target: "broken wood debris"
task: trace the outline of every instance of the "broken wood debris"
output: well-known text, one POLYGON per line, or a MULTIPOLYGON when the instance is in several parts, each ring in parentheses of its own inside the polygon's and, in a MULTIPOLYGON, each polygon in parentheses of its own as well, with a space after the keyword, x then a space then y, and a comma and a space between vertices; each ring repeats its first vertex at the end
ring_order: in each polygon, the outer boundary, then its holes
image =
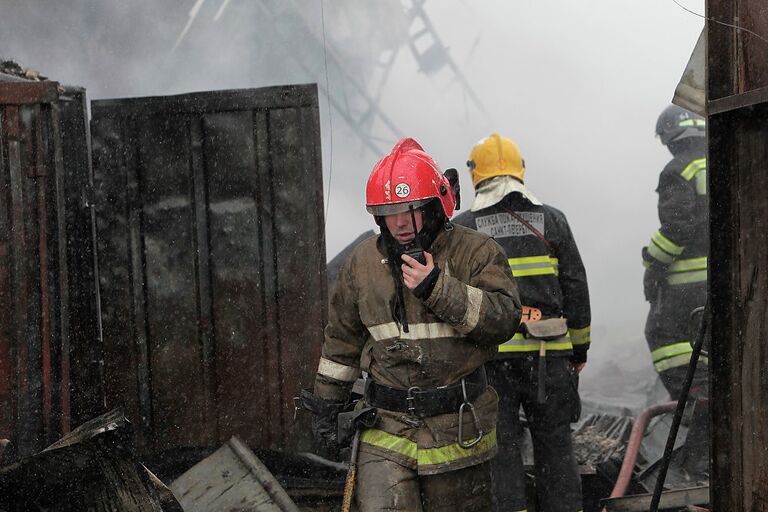
MULTIPOLYGON (((663 492, 659 506, 659 510, 665 510, 685 508, 690 505, 705 505, 709 503, 709 486, 700 486, 681 489, 668 490, 663 492)), ((642 494, 609 499, 601 500, 606 512, 644 512, 649 510, 652 494, 642 494)))
POLYGON ((9 512, 42 510, 54 512, 65 512, 86 510, 96 512, 110 512, 116 510, 128 512, 184 512, 168 488, 164 485, 136 459, 132 452, 129 422, 120 410, 113 410, 84 424, 41 452, 0 469, 0 508, 9 512))
POLYGON ((214 453, 194 466, 171 484, 171 488, 186 512, 232 512, 245 510, 263 512, 300 512, 298 508, 268 469, 240 439, 234 436, 214 453))

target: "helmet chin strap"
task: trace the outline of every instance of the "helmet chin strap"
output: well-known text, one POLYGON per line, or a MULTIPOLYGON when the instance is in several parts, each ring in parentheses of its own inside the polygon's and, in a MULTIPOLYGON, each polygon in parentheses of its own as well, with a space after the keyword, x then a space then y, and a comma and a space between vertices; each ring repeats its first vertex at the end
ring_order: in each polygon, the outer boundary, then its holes
MULTIPOLYGON (((445 226, 451 226, 447 222, 439 200, 435 200, 422 207, 422 229, 416 233, 415 239, 407 244, 400 244, 392 235, 387 227, 383 216, 376 216, 375 220, 381 229, 381 235, 383 239, 396 292, 396 301, 393 307, 393 318, 403 326, 403 332, 409 332, 404 296, 402 275, 401 270, 402 260, 401 256, 408 253, 412 255, 416 252, 422 252, 428 250, 439 232, 445 226)), ((414 208, 410 206, 411 221, 415 233, 417 230, 414 208)))

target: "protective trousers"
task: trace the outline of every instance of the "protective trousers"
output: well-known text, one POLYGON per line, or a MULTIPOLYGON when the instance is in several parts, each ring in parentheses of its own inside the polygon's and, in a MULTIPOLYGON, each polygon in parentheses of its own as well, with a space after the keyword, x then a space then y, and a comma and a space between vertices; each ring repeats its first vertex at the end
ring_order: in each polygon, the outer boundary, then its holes
MULTIPOLYGON (((650 349, 655 367, 663 383, 673 400, 678 399, 688 369, 692 345, 698 333, 698 327, 701 317, 691 319, 691 312, 696 308, 706 303, 706 282, 686 285, 665 285, 660 288, 657 297, 651 303, 645 329, 646 339, 650 349)), ((699 360, 690 391, 690 398, 708 398, 708 380, 706 359, 702 357, 699 360)))
POLYGON ((451 512, 455 511, 476 512, 492 512, 492 492, 490 463, 488 462, 449 472, 425 476, 419 476, 416 471, 365 450, 365 444, 361 444, 358 460, 358 466, 355 491, 354 510, 361 512, 397 511, 420 512, 451 512))
POLYGON ((537 512, 573 512, 582 510, 581 482, 577 464, 573 452, 570 422, 580 414, 580 399, 578 393, 578 374, 573 370, 567 357, 548 357, 546 361, 546 402, 542 404, 537 402, 539 361, 538 356, 527 356, 486 362, 489 382, 499 393, 499 418, 497 426, 499 453, 491 462, 497 511, 526 511, 526 479, 521 452, 522 436, 519 414, 520 406, 524 410, 533 441, 535 467, 536 507, 537 512))

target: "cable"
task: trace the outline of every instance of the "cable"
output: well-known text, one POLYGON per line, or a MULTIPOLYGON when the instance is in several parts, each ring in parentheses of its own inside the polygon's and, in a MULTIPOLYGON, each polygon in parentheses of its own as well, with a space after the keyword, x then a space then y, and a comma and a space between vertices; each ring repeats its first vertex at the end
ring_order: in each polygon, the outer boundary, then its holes
POLYGON ((767 44, 768 44, 768 39, 760 35, 753 31, 734 24, 731 24, 720 21, 710 17, 707 17, 688 8, 679 3, 678 0, 671 0, 682 9, 692 14, 702 18, 709 21, 728 27, 743 31, 748 33, 756 37, 767 44))
POLYGON ((330 146, 329 153, 329 178, 328 189, 325 208, 325 217, 324 221, 327 225, 331 193, 331 189, 333 165, 333 135, 332 112, 330 97, 327 56, 326 36, 324 10, 324 0, 320 0, 323 43, 324 67, 326 86, 325 85, 326 93, 327 105, 329 124, 329 142, 330 146))

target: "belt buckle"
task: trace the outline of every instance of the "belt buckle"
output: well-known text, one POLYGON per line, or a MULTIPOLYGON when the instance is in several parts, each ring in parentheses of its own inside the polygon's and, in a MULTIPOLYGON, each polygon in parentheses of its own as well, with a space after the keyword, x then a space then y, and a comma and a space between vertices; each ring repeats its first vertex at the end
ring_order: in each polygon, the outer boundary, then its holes
POLYGON ((415 417, 419 417, 416 413, 416 406, 415 402, 416 398, 415 393, 421 392, 421 388, 418 386, 413 386, 409 388, 408 387, 406 399, 407 409, 408 414, 415 417))

